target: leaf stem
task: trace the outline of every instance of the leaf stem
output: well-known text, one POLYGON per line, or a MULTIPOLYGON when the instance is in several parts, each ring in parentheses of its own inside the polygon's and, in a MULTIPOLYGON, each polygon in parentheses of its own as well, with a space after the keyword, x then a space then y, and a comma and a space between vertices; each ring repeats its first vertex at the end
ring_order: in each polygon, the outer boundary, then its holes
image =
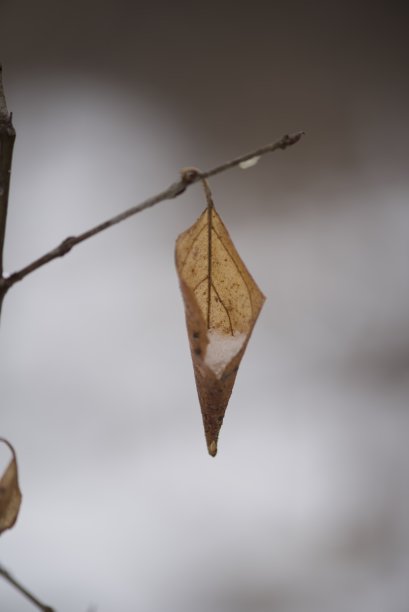
POLYGON ((206 179, 203 178, 202 181, 205 193, 207 203, 208 247, 207 253, 208 265, 208 272, 207 276, 208 280, 208 287, 207 300, 208 304, 207 313, 207 329, 210 329, 211 315, 211 300, 212 278, 212 218, 213 210, 212 210, 214 206, 212 197, 210 187, 206 179))

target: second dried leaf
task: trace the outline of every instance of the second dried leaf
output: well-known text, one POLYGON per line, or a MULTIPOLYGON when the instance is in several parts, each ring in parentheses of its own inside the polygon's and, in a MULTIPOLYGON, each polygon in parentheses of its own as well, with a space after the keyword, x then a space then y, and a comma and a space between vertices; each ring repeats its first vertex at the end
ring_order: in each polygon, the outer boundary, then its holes
POLYGON ((0 438, 0 442, 6 444, 12 453, 12 458, 0 479, 0 534, 4 531, 11 528, 16 522, 19 511, 22 498, 18 481, 18 472, 16 456, 14 449, 7 440, 0 438))

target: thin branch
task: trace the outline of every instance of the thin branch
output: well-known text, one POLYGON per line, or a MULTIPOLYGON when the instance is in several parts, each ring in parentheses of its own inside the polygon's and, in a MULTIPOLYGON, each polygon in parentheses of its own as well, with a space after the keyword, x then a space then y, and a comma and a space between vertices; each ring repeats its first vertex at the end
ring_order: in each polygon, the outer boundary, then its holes
POLYGON ((53 608, 42 603, 37 598, 12 576, 10 574, 4 567, 0 565, 0 575, 21 593, 29 600, 40 610, 43 612, 55 612, 53 608))
POLYGON ((78 235, 69 237, 62 241, 58 246, 18 271, 5 278, 0 278, 0 294, 3 287, 4 293, 13 285, 44 265, 55 259, 66 255, 74 246, 148 208, 160 202, 174 198, 180 195, 191 185, 201 180, 223 172, 237 166, 246 161, 280 149, 284 149, 298 142, 305 132, 300 132, 292 135, 286 135, 277 141, 208 170, 204 172, 193 169, 187 169, 182 171, 180 180, 172 184, 166 189, 135 206, 78 235))
MULTIPOLYGON (((0 63, 0 280, 3 273, 3 252, 4 246, 9 192, 10 178, 13 148, 16 134, 12 124, 12 115, 8 113, 2 80, 2 67, 0 63)), ((5 291, 0 284, 0 310, 5 291)))
POLYGON ((223 172, 230 169, 238 166, 244 162, 258 158, 268 153, 278 150, 283 150, 297 143, 306 132, 302 131, 290 135, 286 134, 280 139, 272 143, 266 145, 254 151, 245 154, 230 161, 224 163, 206 172, 200 173, 196 180, 205 179, 223 172))

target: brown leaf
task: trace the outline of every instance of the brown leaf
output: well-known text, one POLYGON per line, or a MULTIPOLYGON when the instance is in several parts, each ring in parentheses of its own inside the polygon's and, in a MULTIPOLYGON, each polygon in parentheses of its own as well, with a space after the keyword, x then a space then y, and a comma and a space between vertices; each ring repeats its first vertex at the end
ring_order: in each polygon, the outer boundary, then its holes
POLYGON ((214 457, 217 452, 217 441, 238 368, 265 298, 252 278, 237 252, 221 219, 215 210, 208 185, 204 180, 208 206, 193 226, 179 236, 176 243, 176 266, 184 301, 187 327, 198 394, 201 407, 206 439, 209 453, 214 457))
POLYGON ((15 523, 19 512, 21 501, 21 494, 18 482, 18 473, 16 455, 13 446, 6 440, 0 437, 0 441, 8 446, 12 454, 12 458, 8 466, 0 479, 0 534, 4 531, 11 528, 15 523))

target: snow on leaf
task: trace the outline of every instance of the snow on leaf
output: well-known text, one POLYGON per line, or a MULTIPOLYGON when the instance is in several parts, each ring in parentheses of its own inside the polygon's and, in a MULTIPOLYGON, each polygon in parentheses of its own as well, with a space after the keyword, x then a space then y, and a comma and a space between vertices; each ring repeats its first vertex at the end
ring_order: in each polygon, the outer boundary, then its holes
POLYGON ((12 453, 12 458, 0 480, 0 534, 4 531, 11 528, 15 523, 19 512, 21 501, 21 494, 18 482, 18 473, 16 455, 13 446, 6 440, 0 437, 0 442, 6 444, 12 453))
POLYGON ((265 299, 238 254, 224 225, 213 204, 209 187, 204 180, 208 206, 193 226, 179 236, 176 243, 176 265, 185 306, 186 321, 196 382, 209 454, 213 456, 217 453, 217 441, 238 368, 254 326, 265 299))
POLYGON ((234 356, 238 353, 246 339, 246 334, 236 332, 232 335, 223 334, 215 330, 210 329, 207 333, 208 344, 205 356, 205 364, 215 373, 217 378, 221 377, 225 368, 234 356))

